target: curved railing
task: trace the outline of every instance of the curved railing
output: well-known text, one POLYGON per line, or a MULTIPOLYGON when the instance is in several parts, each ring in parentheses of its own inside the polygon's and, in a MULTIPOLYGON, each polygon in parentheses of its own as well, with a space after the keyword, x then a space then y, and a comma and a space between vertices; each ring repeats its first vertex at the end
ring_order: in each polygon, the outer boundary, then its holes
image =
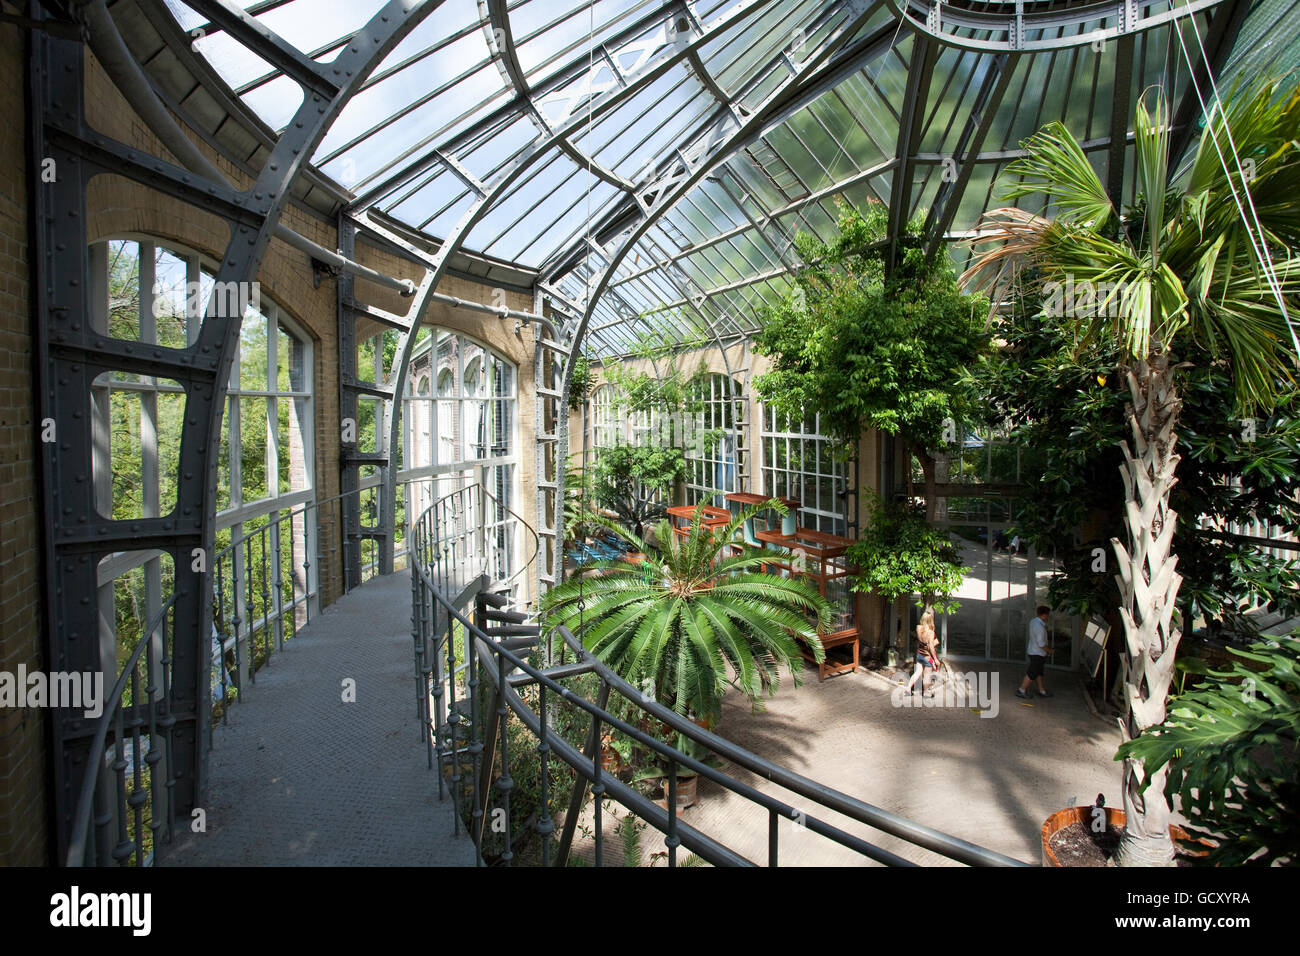
POLYGON ((888 812, 781 767, 710 732, 650 699, 591 656, 566 628, 558 632, 578 660, 543 669, 528 662, 509 640, 499 640, 479 623, 462 612, 469 599, 487 585, 482 575, 475 581, 472 566, 453 575, 438 537, 441 523, 421 517, 411 554, 413 605, 412 623, 417 662, 417 694, 426 724, 431 766, 436 758, 441 796, 446 763, 458 821, 466 821, 481 864, 484 835, 489 819, 501 837, 501 862, 511 863, 515 844, 510 808, 513 780, 509 718, 513 713, 532 736, 540 761, 540 808, 530 826, 541 842, 542 865, 564 865, 568 860, 588 787, 594 800, 592 815, 596 865, 603 864, 603 800, 613 798, 637 818, 665 835, 669 866, 676 866, 678 846, 715 865, 755 865, 723 839, 686 824, 677 812, 677 781, 679 768, 697 774, 762 809, 768 821, 767 866, 779 864, 780 820, 788 820, 866 858, 889 865, 909 866, 913 863, 824 819, 820 811, 830 811, 956 861, 974 865, 1015 866, 1023 863, 888 812), (599 745, 606 731, 617 731, 666 762, 667 798, 663 807, 604 769, 599 745), (659 739, 609 710, 610 692, 616 692, 646 718, 658 721, 692 742, 691 749, 716 755, 795 794, 795 804, 761 791, 659 739), (556 825, 550 811, 551 755, 576 775, 558 845, 551 847, 556 825), (575 708, 590 720, 582 750, 552 729, 557 707, 575 708), (428 720, 430 696, 441 698, 443 674, 457 675, 457 640, 447 638, 459 627, 466 643, 463 681, 447 680, 450 695, 444 724, 439 700, 434 720, 428 720), (594 702, 561 683, 580 674, 593 674, 600 684, 594 702), (519 693, 524 687, 536 688, 536 710, 519 693), (448 657, 443 668, 438 649, 448 657))
POLYGON ((159 781, 158 764, 171 769, 173 720, 171 687, 172 639, 167 621, 176 599, 174 594, 162 607, 141 636, 104 704, 89 751, 66 858, 67 866, 104 865, 108 863, 148 865, 157 849, 159 832, 165 827, 170 842, 174 816, 165 809, 175 780, 168 769, 165 781, 159 781), (113 729, 113 761, 106 767, 109 727, 113 729), (96 839, 91 843, 92 810, 96 839), (127 787, 127 767, 131 770, 131 787, 127 787), (131 691, 129 705, 126 700, 127 688, 131 691), (147 726, 147 741, 141 730, 147 726), (140 698, 142 681, 145 698, 140 698), (144 661, 143 679, 139 670, 144 661))
MULTIPOLYGON (((244 679, 255 684, 259 664, 267 662, 312 616, 326 602, 329 580, 343 590, 349 580, 365 581, 379 566, 378 548, 360 568, 348 568, 349 551, 344 542, 353 496, 346 493, 323 499, 234 510, 233 539, 217 552, 209 570, 213 577, 213 680, 219 687, 221 721, 228 720, 227 689, 242 699, 244 679)), ((171 665, 174 637, 169 622, 175 594, 155 614, 127 659, 95 725, 65 861, 69 865, 149 865, 155 860, 163 830, 169 842, 175 825, 168 796, 174 787, 171 754, 172 732, 171 665)), ((418 476, 398 483, 407 502, 414 486, 436 479, 418 476)), ((395 541, 396 557, 406 553, 395 541)), ((409 536, 410 521, 401 522, 409 536)))

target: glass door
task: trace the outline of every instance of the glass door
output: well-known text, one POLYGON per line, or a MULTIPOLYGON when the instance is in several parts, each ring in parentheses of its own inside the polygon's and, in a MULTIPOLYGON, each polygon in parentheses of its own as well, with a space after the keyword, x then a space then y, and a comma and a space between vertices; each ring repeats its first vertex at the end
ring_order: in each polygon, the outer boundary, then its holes
POLYGON ((986 659, 989 655, 989 623, 987 611, 989 605, 991 577, 993 561, 989 545, 989 525, 958 525, 947 528, 948 536, 958 551, 964 566, 970 568, 959 590, 952 596, 959 606, 956 612, 941 616, 940 635, 944 655, 962 658, 986 659))

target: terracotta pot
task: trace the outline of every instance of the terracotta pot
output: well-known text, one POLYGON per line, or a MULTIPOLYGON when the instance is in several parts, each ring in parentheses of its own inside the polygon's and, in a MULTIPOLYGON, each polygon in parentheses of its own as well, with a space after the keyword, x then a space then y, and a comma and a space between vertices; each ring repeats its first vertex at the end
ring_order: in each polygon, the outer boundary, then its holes
MULTIPOLYGON (((689 776, 681 776, 677 777, 676 808, 679 813, 695 804, 698 800, 698 786, 699 776, 694 774, 689 776)), ((668 779, 664 778, 662 786, 663 790, 663 797, 654 801, 661 808, 667 809, 668 795, 668 779)))
MULTIPOLYGON (((1046 820, 1041 829, 1042 865, 1046 867, 1061 867, 1062 865, 1050 847, 1051 838, 1058 831, 1074 823, 1090 826, 1093 818, 1093 806, 1076 806, 1057 811, 1046 820)), ((1107 825, 1121 829, 1126 826, 1126 813, 1121 809, 1105 807, 1107 825)), ((1169 829, 1176 846, 1182 841, 1190 840, 1190 835, 1181 827, 1171 824, 1169 829)))
POLYGON ((624 769, 624 763, 618 752, 613 746, 611 737, 607 735, 602 738, 601 745, 601 761, 603 771, 609 773, 617 775, 624 769))

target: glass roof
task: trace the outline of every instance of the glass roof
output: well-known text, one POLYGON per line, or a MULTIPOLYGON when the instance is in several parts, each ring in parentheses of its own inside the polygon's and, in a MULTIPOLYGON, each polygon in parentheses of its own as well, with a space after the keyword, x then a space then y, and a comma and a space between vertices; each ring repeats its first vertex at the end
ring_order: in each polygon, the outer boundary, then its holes
MULTIPOLYGON (((999 200, 996 177, 1025 138, 1049 120, 1061 120, 1079 136, 1104 180, 1122 163, 1125 196, 1132 194, 1131 147, 1112 139, 1112 111, 1125 134, 1133 100, 1154 84, 1163 84, 1175 105, 1196 94, 1189 80, 1208 61, 1221 91, 1239 76, 1300 66, 1300 0, 1167 0, 1102 4, 1072 0, 838 0, 445 0, 392 51, 343 110, 311 159, 315 166, 351 193, 353 214, 374 210, 442 242, 535 272, 556 304, 589 316, 588 343, 596 354, 625 354, 648 329, 671 341, 713 343, 752 331, 758 311, 781 295, 797 259, 791 240, 799 230, 830 238, 840 202, 889 204, 894 230, 922 211, 930 234, 958 239, 999 200)), ((303 95, 296 81, 211 22, 220 9, 238 6, 305 56, 327 64, 383 4, 378 0, 163 1, 193 46, 249 110, 274 131, 289 122, 303 95)))

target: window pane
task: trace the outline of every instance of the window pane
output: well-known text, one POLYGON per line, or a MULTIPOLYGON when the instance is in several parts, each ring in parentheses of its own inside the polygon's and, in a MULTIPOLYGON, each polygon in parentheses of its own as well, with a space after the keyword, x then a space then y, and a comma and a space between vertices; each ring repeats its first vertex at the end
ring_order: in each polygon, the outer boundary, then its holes
POLYGON ((187 283, 187 264, 185 259, 162 247, 155 247, 154 256, 155 264, 153 314, 156 327, 156 343, 173 348, 184 348, 188 344, 186 311, 189 299, 187 283))
POLYGON ((242 390, 264 391, 268 389, 267 371, 267 319, 259 313, 251 312, 245 316, 241 327, 240 346, 240 363, 239 386, 242 390))

